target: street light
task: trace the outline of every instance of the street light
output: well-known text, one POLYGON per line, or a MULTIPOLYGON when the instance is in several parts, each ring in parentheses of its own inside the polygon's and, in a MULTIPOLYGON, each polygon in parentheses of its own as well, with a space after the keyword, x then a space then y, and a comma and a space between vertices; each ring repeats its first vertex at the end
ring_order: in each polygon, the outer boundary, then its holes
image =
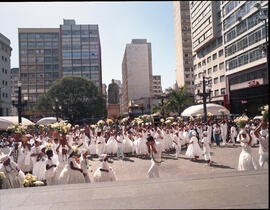
POLYGON ((210 89, 207 93, 206 90, 206 84, 210 85, 208 86, 211 87, 210 82, 209 82, 211 78, 212 77, 207 77, 206 78, 205 73, 203 73, 203 82, 202 80, 203 88, 203 93, 200 93, 199 89, 197 95, 198 95, 203 98, 203 102, 204 116, 204 122, 206 122, 207 118, 207 113, 206 100, 209 95, 210 98, 210 89))
POLYGON ((28 98, 26 95, 23 99, 23 100, 22 102, 22 97, 21 90, 22 82, 20 81, 18 81, 18 103, 15 102, 15 100, 12 100, 13 107, 14 105, 17 109, 18 115, 18 123, 22 123, 22 108, 27 105, 28 98))
POLYGON ((262 7, 260 3, 257 3, 253 6, 258 9, 260 14, 258 18, 259 21, 264 21, 265 33, 266 45, 265 50, 263 49, 264 52, 266 52, 267 61, 266 66, 266 71, 268 72, 269 55, 268 50, 268 43, 267 26, 268 15, 267 14, 268 10, 268 6, 264 6, 262 7))
POLYGON ((52 106, 53 109, 56 113, 56 119, 58 123, 58 116, 60 110, 61 112, 62 106, 60 105, 58 105, 59 100, 57 99, 59 98, 55 98, 55 105, 52 106))
POLYGON ((165 93, 164 93, 160 95, 161 101, 160 105, 161 107, 161 111, 162 113, 161 112, 163 119, 165 116, 164 103, 164 99, 168 98, 167 97, 165 93))

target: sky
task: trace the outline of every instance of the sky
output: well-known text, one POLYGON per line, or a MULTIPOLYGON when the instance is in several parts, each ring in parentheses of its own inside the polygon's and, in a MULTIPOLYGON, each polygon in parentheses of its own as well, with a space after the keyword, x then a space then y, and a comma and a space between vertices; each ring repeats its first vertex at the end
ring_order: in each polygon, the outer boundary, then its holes
POLYGON ((153 75, 161 75, 161 82, 163 91, 167 88, 172 87, 176 80, 176 67, 174 41, 173 9, 171 1, 159 1, 155 2, 151 1, 132 2, 126 2, 123 1, 119 2, 9 2, 0 2, 0 33, 10 39, 12 48, 11 63, 11 68, 19 67, 18 52, 18 28, 59 28, 63 23, 63 19, 74 19, 77 24, 98 24, 101 44, 102 64, 102 82, 108 86, 112 79, 122 80, 122 61, 126 44, 131 43, 131 39, 145 39, 152 44, 152 71, 153 75))

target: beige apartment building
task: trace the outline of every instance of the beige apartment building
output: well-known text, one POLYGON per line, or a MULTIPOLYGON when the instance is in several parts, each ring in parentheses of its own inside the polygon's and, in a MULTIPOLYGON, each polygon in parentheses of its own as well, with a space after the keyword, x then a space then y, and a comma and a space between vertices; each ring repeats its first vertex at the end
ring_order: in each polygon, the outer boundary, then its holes
POLYGON ((138 104, 139 103, 143 104, 145 113, 151 113, 153 92, 152 87, 152 66, 151 43, 147 43, 147 39, 132 39, 131 43, 126 45, 126 46, 122 63, 122 78, 123 110, 124 114, 128 112, 128 105, 131 103, 129 102, 138 104))
POLYGON ((161 76, 159 75, 153 75, 152 81, 153 85, 152 83, 153 87, 153 96, 156 97, 160 97, 158 96, 162 95, 162 91, 161 80, 161 76))
MULTIPOLYGON (((245 113, 249 116, 261 115, 259 107, 269 104, 269 86, 267 65, 266 50, 265 45, 268 28, 265 28, 265 22, 260 20, 264 12, 257 9, 256 4, 266 8, 265 12, 268 11, 268 1, 223 1, 221 6, 222 10, 223 28, 224 43, 225 65, 226 69, 225 74, 227 78, 227 91, 229 94, 229 99, 230 111, 233 113, 245 113)), ((267 14, 263 15, 268 23, 268 16, 267 14)))
POLYGON ((186 85, 191 93, 194 93, 194 77, 193 73, 192 50, 191 31, 190 10, 189 1, 173 1, 174 28, 175 34, 175 42, 176 64, 176 78, 177 86, 180 87, 186 85))
POLYGON ((192 31, 193 63, 194 76, 195 86, 195 99, 197 103, 202 102, 202 98, 197 95, 198 91, 202 93, 203 83, 203 75, 211 79, 207 79, 207 91, 210 91, 210 96, 207 101, 209 101, 223 105, 224 105, 224 97, 226 97, 226 83, 224 61, 224 51, 222 34, 221 7, 221 1, 190 1, 191 30, 192 31))

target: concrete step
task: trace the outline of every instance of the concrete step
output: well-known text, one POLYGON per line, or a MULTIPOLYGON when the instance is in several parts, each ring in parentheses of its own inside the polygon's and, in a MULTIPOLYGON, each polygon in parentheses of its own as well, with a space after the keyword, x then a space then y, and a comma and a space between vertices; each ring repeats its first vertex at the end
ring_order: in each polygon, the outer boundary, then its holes
POLYGON ((246 209, 247 208, 268 208, 269 204, 268 195, 268 170, 261 170, 257 171, 246 171, 242 172, 236 171, 231 172, 210 174, 172 177, 167 178, 149 179, 129 181, 107 182, 99 183, 81 184, 63 185, 16 189, 0 190, 0 210, 25 210, 36 209, 40 210, 47 209, 57 210, 82 209, 117 209, 146 208, 150 209, 189 208, 201 208, 205 209, 214 208, 246 209))

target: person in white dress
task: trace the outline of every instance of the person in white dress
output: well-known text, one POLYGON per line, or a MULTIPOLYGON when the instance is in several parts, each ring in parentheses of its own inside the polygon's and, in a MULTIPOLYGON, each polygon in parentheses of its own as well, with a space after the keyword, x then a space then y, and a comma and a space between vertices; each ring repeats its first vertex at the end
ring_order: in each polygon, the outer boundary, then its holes
POLYGON ((91 167, 90 169, 89 159, 88 161, 87 156, 88 155, 84 154, 82 156, 81 154, 80 162, 80 166, 82 170, 84 175, 85 183, 91 183, 90 176, 91 167))
POLYGON ((117 180, 116 175, 113 169, 109 166, 107 162, 108 158, 107 154, 102 154, 102 157, 103 161, 100 167, 96 169, 96 170, 94 174, 94 182, 100 182, 115 181, 117 180))
POLYGON ((160 177, 159 172, 159 166, 161 165, 162 159, 161 160, 162 154, 162 150, 161 145, 160 143, 155 141, 153 137, 150 134, 147 138, 147 142, 148 152, 151 156, 151 165, 147 173, 149 178, 158 178, 160 177))
POLYGON ((221 132, 221 138, 223 142, 223 143, 221 144, 226 145, 226 142, 228 130, 227 122, 224 120, 223 120, 220 126, 221 132))
POLYGON ((238 135, 238 136, 242 150, 239 156, 238 166, 238 170, 240 171, 253 170, 257 170, 258 168, 256 161, 255 163, 255 158, 252 156, 251 149, 250 145, 252 140, 250 134, 243 128, 242 128, 238 135))
POLYGON ((237 137, 237 133, 236 126, 233 124, 230 129, 230 133, 231 141, 233 144, 234 147, 235 145, 235 138, 237 137))
POLYGON ((207 131, 203 131, 203 137, 201 141, 203 145, 203 149, 204 159, 206 160, 207 164, 211 165, 211 161, 210 146, 210 140, 208 136, 208 132, 207 131))
POLYGON ((28 142, 30 139, 30 137, 26 138, 28 137, 22 139, 22 144, 20 148, 19 149, 20 151, 18 161, 18 167, 25 173, 32 173, 33 164, 32 163, 31 156, 30 158, 31 152, 31 146, 28 142))
POLYGON ((100 130, 98 133, 97 131, 96 146, 96 154, 100 157, 101 154, 104 154, 105 150, 105 144, 106 146, 105 140, 106 139, 102 136, 100 130))
POLYGON ((46 165, 46 169, 45 176, 47 185, 54 185, 55 183, 55 172, 56 164, 54 163, 52 158, 54 154, 53 155, 53 150, 50 149, 46 151, 47 156, 46 165))
POLYGON ((177 160, 181 152, 181 140, 179 136, 178 132, 174 132, 176 133, 173 135, 173 140, 175 151, 175 157, 177 160))
POLYGON ((122 160, 123 159, 125 158, 123 151, 123 142, 124 138, 122 134, 120 133, 122 132, 118 132, 115 137, 116 137, 115 139, 117 143, 117 158, 119 159, 121 155, 122 160))
POLYGON ((186 152, 186 156, 191 158, 195 160, 196 160, 202 155, 202 151, 198 143, 198 140, 196 136, 196 132, 194 131, 192 131, 191 135, 192 135, 191 139, 190 139, 188 147, 186 152))
POLYGON ((24 174, 19 168, 17 164, 13 161, 11 159, 8 155, 4 155, 6 156, 1 157, 0 162, 0 172, 4 172, 6 178, 3 179, 2 189, 17 188, 22 188, 23 186, 24 174))
POLYGON ((268 150, 269 152, 269 134, 266 123, 262 122, 261 122, 257 128, 255 130, 254 134, 257 138, 259 142, 259 164, 261 168, 263 168, 265 163, 267 163, 268 166, 269 155, 268 150))

